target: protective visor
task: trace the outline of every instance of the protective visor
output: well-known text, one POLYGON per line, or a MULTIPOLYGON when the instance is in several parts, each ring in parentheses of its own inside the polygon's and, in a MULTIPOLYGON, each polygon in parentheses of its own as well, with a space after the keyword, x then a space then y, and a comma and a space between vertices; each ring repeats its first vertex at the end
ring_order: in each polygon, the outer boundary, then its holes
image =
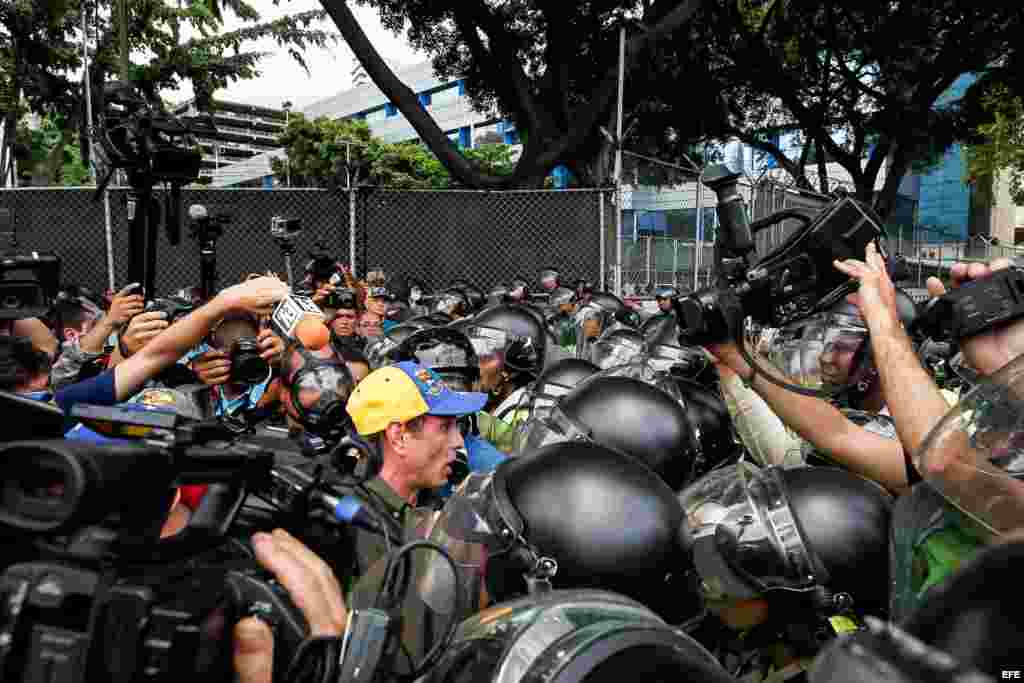
POLYGON ((1024 527, 1024 357, 1019 357, 989 378, 984 378, 933 428, 914 457, 914 464, 924 480, 953 505, 994 534, 1002 535, 1024 527))

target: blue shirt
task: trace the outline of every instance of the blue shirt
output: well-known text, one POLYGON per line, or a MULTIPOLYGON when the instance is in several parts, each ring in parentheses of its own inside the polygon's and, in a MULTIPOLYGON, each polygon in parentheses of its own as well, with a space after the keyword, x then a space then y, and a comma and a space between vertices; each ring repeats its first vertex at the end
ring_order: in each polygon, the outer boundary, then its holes
MULTIPOLYGON (((78 403, 106 406, 114 406, 117 402, 114 369, 110 369, 92 378, 66 386, 55 394, 54 401, 69 418, 74 407, 78 403)), ((75 424, 76 420, 70 419, 67 424, 69 428, 64 435, 66 439, 88 441, 94 443, 111 443, 119 441, 101 435, 79 424, 75 424)))
MULTIPOLYGON (((272 376, 258 384, 250 385, 247 390, 237 397, 229 400, 225 398, 221 387, 211 387, 215 404, 215 414, 218 418, 226 414, 230 416, 248 407, 250 409, 255 408, 258 402, 262 398, 270 384, 272 376)), ((215 349, 204 341, 185 355, 178 363, 187 365, 198 356, 215 349)))

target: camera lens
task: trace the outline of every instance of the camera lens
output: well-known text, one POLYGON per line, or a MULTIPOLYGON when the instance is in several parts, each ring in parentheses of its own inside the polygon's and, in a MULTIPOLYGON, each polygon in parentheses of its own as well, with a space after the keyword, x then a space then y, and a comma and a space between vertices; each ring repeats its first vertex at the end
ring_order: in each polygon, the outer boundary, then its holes
POLYGON ((258 342, 255 337, 244 337, 237 340, 233 345, 230 353, 231 367, 231 377, 234 382, 253 385, 263 382, 269 374, 269 364, 260 356, 258 342))

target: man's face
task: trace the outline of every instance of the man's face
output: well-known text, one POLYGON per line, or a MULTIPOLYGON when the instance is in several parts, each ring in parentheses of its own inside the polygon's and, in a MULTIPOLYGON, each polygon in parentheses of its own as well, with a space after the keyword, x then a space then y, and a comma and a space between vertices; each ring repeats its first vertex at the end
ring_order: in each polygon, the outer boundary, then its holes
POLYGON ((81 337, 85 336, 92 330, 96 323, 96 318, 90 317, 84 320, 78 327, 65 327, 63 331, 64 340, 69 343, 75 343, 79 341, 81 337))
POLYGON ((406 444, 406 462, 416 484, 420 489, 435 488, 445 485, 452 472, 452 465, 456 459, 456 449, 464 447, 463 438, 455 416, 425 416, 422 429, 417 433, 407 431, 408 437, 406 444))
POLYGON ((382 336, 382 319, 379 315, 367 312, 360 317, 358 323, 358 331, 361 336, 368 338, 374 338, 382 336))
POLYGON ((863 338, 856 336, 841 336, 826 346, 820 357, 820 363, 823 380, 835 386, 844 386, 850 383, 855 357, 858 350, 864 342, 863 338))
POLYGON ((550 292, 558 287, 558 281, 556 277, 552 276, 542 280, 541 282, 543 289, 550 292))
POLYGON ((331 318, 332 311, 327 311, 328 317, 331 321, 330 326, 334 333, 340 337, 348 337, 356 335, 356 325, 358 317, 356 310, 352 309, 337 309, 331 318))
POLYGON ((662 312, 670 312, 672 309, 672 302, 670 298, 664 297, 657 297, 656 301, 659 308, 662 312))

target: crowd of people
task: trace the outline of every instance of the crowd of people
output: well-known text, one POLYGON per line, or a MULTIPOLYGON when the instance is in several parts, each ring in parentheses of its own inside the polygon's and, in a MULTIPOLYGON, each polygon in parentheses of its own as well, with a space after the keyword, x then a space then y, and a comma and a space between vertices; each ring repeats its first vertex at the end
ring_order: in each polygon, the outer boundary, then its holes
MULTIPOLYGON (((378 271, 359 279, 324 253, 314 254, 294 289, 273 274, 253 274, 204 300, 194 287, 157 299, 133 285, 104 295, 64 286, 48 317, 6 320, 0 338, 0 390, 58 406, 67 417, 65 439, 104 444, 120 441, 71 418, 75 405, 91 404, 170 413, 187 420, 219 419, 241 434, 264 430, 316 463, 342 438, 356 438, 373 473, 358 486, 337 478, 337 488, 375 510, 384 529, 268 529, 252 536, 256 558, 283 585, 308 622, 310 637, 342 637, 351 609, 369 605, 396 543, 429 538, 448 548, 467 588, 459 618, 546 587, 610 589, 644 604, 703 644, 726 673, 746 681, 787 680, 806 675, 827 640, 889 620, 968 669, 994 675, 1022 653, 1011 603, 950 592, 949 587, 991 549, 1024 541, 1021 376, 1024 322, 1017 321, 956 344, 926 339, 914 329, 920 306, 893 284, 879 253, 870 245, 864 258, 834 264, 858 284, 858 292, 783 329, 745 329, 743 340, 698 346, 681 342, 673 286, 658 287, 648 310, 552 269, 483 290, 464 280, 430 292, 424 282, 378 271), (290 296, 306 296, 321 309, 327 344, 290 338, 272 324, 273 309, 290 296), (962 606, 943 631, 921 620, 935 599, 962 606)), ((251 616, 236 625, 234 665, 243 683, 272 681, 273 634, 264 622, 251 616)), ((180 486, 160 535, 169 539, 186 528, 208 493, 205 485, 180 486)), ((928 281, 931 297, 1010 265, 1001 261, 956 265, 950 282, 928 281)), ((420 633, 402 637, 415 662, 430 650, 431 601, 408 610, 420 633)), ((441 654, 434 680, 457 680, 466 663, 441 654)))

